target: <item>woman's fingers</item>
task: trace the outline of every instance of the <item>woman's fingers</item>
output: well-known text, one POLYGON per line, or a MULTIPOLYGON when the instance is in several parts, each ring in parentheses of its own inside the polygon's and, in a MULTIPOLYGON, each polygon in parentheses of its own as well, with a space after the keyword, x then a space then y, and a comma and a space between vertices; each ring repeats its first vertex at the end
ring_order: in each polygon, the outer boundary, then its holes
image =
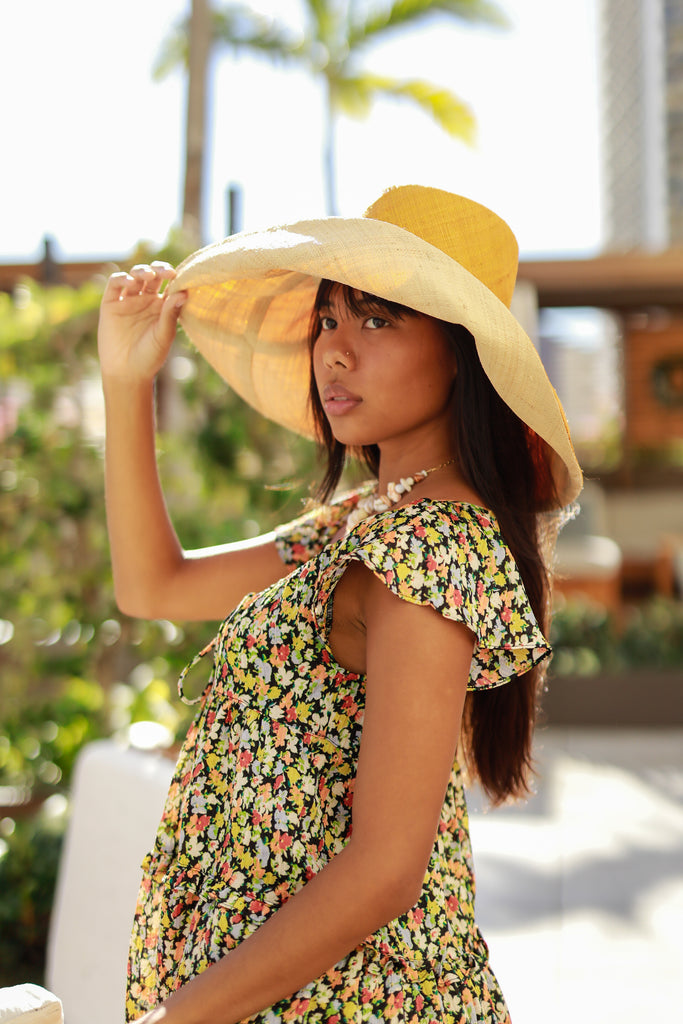
POLYGON ((139 293, 154 294, 158 294, 160 288, 164 278, 158 271, 158 269, 146 264, 141 264, 133 267, 129 273, 139 287, 139 293))
POLYGON ((109 301, 118 300, 124 293, 130 276, 125 272, 117 272, 111 274, 108 279, 103 294, 103 300, 109 301))
POLYGON ((111 301, 129 296, 134 296, 144 294, 158 294, 164 283, 173 279, 176 272, 170 264, 160 261, 156 261, 151 264, 138 264, 132 267, 130 272, 118 272, 110 275, 105 288, 104 298, 111 301))
POLYGON ((168 280, 173 279, 176 275, 176 271, 172 265, 163 261, 153 261, 150 268, 163 280, 168 280))
POLYGON ((136 287, 139 289, 139 293, 146 292, 153 292, 159 289, 157 284, 155 287, 155 276, 154 272, 149 265, 143 264, 132 267, 130 274, 136 284, 130 288, 130 294, 133 294, 136 287))
POLYGON ((165 282, 175 277, 175 270, 170 264, 160 261, 155 261, 150 265, 141 265, 138 267, 134 267, 131 273, 142 281, 142 286, 141 291, 147 293, 158 293, 164 283, 165 282))

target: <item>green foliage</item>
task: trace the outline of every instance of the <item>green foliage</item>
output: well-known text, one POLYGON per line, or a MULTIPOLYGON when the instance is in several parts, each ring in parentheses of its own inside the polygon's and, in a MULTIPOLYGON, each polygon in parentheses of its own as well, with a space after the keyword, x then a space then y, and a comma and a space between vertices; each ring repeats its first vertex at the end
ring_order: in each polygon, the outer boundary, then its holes
POLYGON ((683 440, 679 437, 666 437, 658 445, 638 446, 632 446, 628 451, 629 463, 632 471, 640 475, 648 471, 653 472, 670 469, 681 471, 683 467, 683 440))
POLYGON ((589 439, 577 438, 576 443, 577 457, 585 474, 589 476, 596 473, 603 475, 618 470, 624 460, 624 428, 620 418, 615 416, 603 424, 602 429, 599 434, 589 439))
MULTIPOLYGON (((69 784, 76 759, 84 744, 117 733, 125 739, 132 724, 155 721, 179 741, 186 728, 190 709, 180 711, 170 685, 161 675, 169 671, 170 662, 158 656, 147 662, 141 662, 130 673, 130 682, 115 684, 106 695, 97 683, 75 678, 64 680, 58 693, 39 704, 26 704, 2 722, 0 733, 0 802, 10 797, 14 802, 0 811, 0 985, 43 981, 45 946, 67 816, 69 784)), ((138 637, 142 650, 164 643, 178 643, 170 623, 148 625, 151 635, 138 637)))
MULTIPOLYGON (((164 676, 170 672, 171 660, 159 655, 132 668, 127 682, 119 682, 105 692, 98 683, 75 677, 62 680, 56 685, 56 692, 40 702, 25 703, 3 717, 0 740, 0 805, 3 799, 11 801, 5 809, 10 816, 15 812, 22 813, 26 804, 35 804, 57 793, 67 793, 76 759, 84 744, 117 734, 125 742, 131 725, 140 722, 153 722, 163 726, 169 739, 181 740, 188 723, 189 709, 177 702, 173 686, 164 676)), ((174 641, 167 633, 162 642, 174 641)), ((159 632, 154 647, 158 646, 162 638, 159 632)))
POLYGON ((623 664, 630 667, 659 667, 683 670, 683 602, 675 601, 659 598, 632 610, 627 628, 621 637, 620 650, 623 664))
MULTIPOLYGON (((113 600, 103 496, 103 419, 96 353, 96 327, 101 281, 76 290, 22 285, 15 296, 0 295, 0 357, 5 371, 0 398, 0 428, 4 432, 0 463, 0 694, 4 718, 61 693, 72 677, 100 685, 107 694, 115 684, 128 682, 133 671, 165 651, 160 677, 170 684, 190 652, 202 645, 210 626, 177 627, 133 622, 118 612, 113 600), (169 631, 175 639, 169 647, 165 639, 169 631)), ((181 339, 159 383, 160 416, 167 428, 159 440, 161 470, 168 501, 186 547, 216 544, 265 531, 284 518, 298 515, 306 489, 300 482, 315 475, 314 446, 289 435, 251 411, 181 339)), ((136 259, 154 256, 141 250, 136 259)))
MULTIPOLYGON (((104 508, 102 403, 96 354, 97 314, 103 283, 97 280, 77 290, 22 284, 12 296, 0 294, 0 809, 0 955, 3 984, 39 980, 60 842, 59 829, 43 820, 24 817, 34 805, 68 796, 72 767, 83 745, 97 738, 127 733, 132 724, 151 720, 164 726, 171 739, 181 739, 191 711, 177 699, 176 681, 182 668, 215 632, 215 624, 179 625, 164 621, 140 622, 121 615, 114 602, 104 508)), ((308 490, 300 483, 315 476, 315 448, 258 417, 239 400, 181 337, 159 381, 160 420, 167 426, 159 440, 161 473, 171 512, 185 547, 207 546, 262 532, 299 513, 308 490)), ((160 255, 141 246, 131 263, 159 257, 178 262, 184 240, 177 235, 160 255)), ((191 686, 201 691, 211 666, 205 665, 191 686)))
POLYGON ((104 695, 100 687, 76 677, 63 683, 58 693, 42 702, 27 704, 4 716, 0 738, 0 784, 6 793, 13 792, 16 799, 42 799, 50 793, 68 783, 76 756, 85 743, 108 732, 106 718, 103 714, 104 695))
POLYGON ((4 822, 6 838, 0 838, 0 986, 42 982, 45 965, 45 939, 48 929, 66 818, 62 812, 52 816, 49 807, 35 818, 11 823, 4 822))
POLYGON ((552 620, 551 639, 554 652, 551 671, 556 675, 590 675, 602 671, 619 672, 637 669, 666 670, 683 668, 683 602, 657 597, 638 606, 626 610, 618 621, 602 605, 586 601, 572 600, 556 611, 552 620))

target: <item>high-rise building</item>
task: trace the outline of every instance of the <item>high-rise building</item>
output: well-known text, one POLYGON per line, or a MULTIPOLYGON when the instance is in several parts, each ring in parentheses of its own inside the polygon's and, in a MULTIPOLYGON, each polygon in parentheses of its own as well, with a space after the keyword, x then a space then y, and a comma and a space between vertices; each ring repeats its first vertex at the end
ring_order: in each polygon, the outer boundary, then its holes
POLYGON ((609 250, 647 249, 660 250, 683 244, 683 0, 599 0, 601 12, 603 173, 604 189, 605 247, 609 250))

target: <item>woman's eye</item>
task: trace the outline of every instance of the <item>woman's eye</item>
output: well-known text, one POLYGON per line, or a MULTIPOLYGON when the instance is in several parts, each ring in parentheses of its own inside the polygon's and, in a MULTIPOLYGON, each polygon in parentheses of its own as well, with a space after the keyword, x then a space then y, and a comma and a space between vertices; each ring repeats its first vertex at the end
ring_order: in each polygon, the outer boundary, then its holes
POLYGON ((370 316, 366 321, 366 326, 372 329, 380 329, 388 325, 388 321, 380 316, 370 316))
POLYGON ((321 331, 329 331, 334 329, 337 325, 335 320, 331 317, 327 316, 320 317, 320 323, 321 331))

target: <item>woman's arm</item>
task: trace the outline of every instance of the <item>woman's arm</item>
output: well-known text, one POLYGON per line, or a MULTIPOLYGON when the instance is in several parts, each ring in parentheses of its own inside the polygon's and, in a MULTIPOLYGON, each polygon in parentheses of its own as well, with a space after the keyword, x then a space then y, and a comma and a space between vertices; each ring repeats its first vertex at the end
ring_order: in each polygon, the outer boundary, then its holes
POLYGON ((158 475, 155 446, 154 381, 165 360, 173 340, 184 294, 160 295, 162 283, 173 278, 175 271, 165 263, 110 276, 101 305, 98 339, 106 413, 105 481, 107 514, 116 598, 123 612, 144 618, 197 619, 221 619, 250 590, 259 590, 285 574, 286 570, 277 552, 272 536, 206 553, 185 555, 169 518, 158 475))
POLYGON ((147 1024, 234 1024, 288 996, 328 970, 373 932, 414 905, 418 899, 434 843, 445 792, 455 756, 473 644, 472 635, 464 626, 448 621, 431 608, 409 604, 393 594, 365 568, 362 611, 367 629, 367 690, 365 719, 354 796, 352 837, 344 849, 244 942, 141 1019, 147 1024))

